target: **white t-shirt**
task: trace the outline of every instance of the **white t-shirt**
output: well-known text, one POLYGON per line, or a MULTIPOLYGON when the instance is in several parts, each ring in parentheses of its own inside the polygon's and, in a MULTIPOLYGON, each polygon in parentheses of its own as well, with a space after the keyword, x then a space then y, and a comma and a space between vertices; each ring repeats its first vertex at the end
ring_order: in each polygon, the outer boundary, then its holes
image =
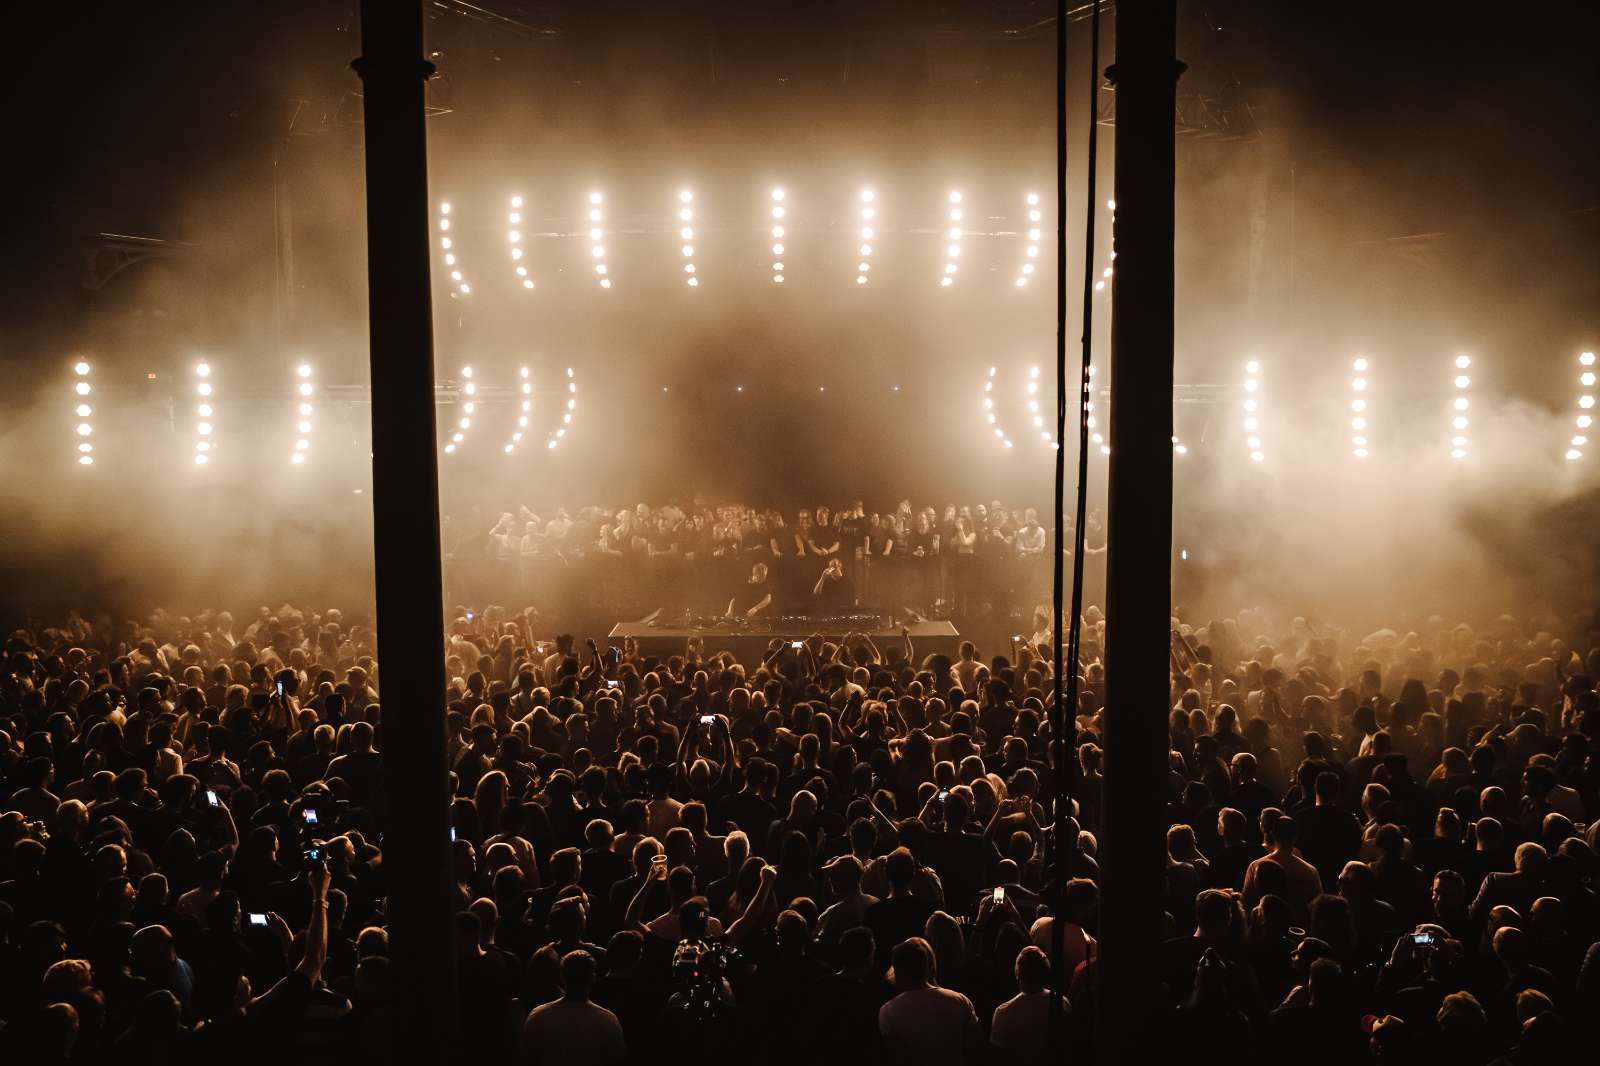
POLYGON ((978 1025, 973 1005, 965 995, 944 988, 929 987, 900 993, 882 1006, 879 1012, 879 1027, 892 1063, 905 1063, 920 1066, 963 1066, 969 1046, 978 1025))
POLYGON ((538 1062, 543 1066, 588 1066, 622 1061, 627 1053, 620 1023, 611 1011, 592 1003, 558 999, 530 1010, 523 1027, 520 1061, 538 1062))

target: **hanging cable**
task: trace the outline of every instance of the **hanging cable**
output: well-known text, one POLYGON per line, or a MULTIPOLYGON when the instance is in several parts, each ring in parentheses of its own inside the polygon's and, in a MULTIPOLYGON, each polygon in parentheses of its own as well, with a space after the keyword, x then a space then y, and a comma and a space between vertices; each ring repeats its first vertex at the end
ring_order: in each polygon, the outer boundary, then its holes
MULTIPOLYGON (((1055 538, 1053 590, 1055 696, 1051 736, 1056 749, 1056 786, 1052 838, 1054 877, 1052 939, 1055 991, 1051 1001, 1050 1024, 1058 1040, 1064 1037, 1065 1016, 1060 1004, 1071 975, 1064 973, 1066 863, 1075 850, 1077 841, 1064 842, 1076 787, 1076 717, 1081 637, 1084 529, 1086 523, 1088 428, 1087 416, 1091 382, 1094 227, 1096 199, 1097 121, 1100 15, 1100 0, 1092 0, 1087 159, 1087 197, 1083 307, 1082 355, 1078 376, 1078 446, 1072 555, 1073 579, 1065 652, 1063 656, 1065 501, 1065 449, 1057 448, 1055 472, 1055 538)), ((1066 104, 1066 3, 1057 3, 1057 387, 1056 440, 1064 442, 1067 413, 1066 305, 1067 129, 1066 104)))

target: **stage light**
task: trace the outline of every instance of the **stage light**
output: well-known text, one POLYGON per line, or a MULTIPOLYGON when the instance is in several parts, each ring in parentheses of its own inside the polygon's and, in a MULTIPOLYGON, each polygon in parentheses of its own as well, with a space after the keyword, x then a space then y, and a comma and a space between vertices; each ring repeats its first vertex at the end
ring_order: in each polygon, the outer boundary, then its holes
POLYGON ((296 424, 296 431, 299 437, 291 454, 291 463, 298 465, 304 465, 306 453, 310 446, 308 438, 314 427, 311 418, 314 408, 310 398, 314 394, 313 369, 309 363, 301 363, 295 367, 295 376, 298 380, 296 390, 301 399, 297 407, 299 417, 296 424))
MULTIPOLYGON (((1575 417, 1575 427, 1581 431, 1586 431, 1593 425, 1593 416, 1589 413, 1595 405, 1595 396, 1592 391, 1596 383, 1596 373, 1589 368, 1594 366, 1596 358, 1592 350, 1579 353, 1578 360, 1580 372, 1578 377, 1580 392, 1577 398, 1578 413, 1575 417)), ((1581 449, 1589 443, 1586 433, 1581 432, 1570 437, 1570 447, 1565 454, 1566 460, 1573 461, 1581 458, 1583 454, 1581 449)))
MULTIPOLYGON (((442 217, 438 220, 441 233, 440 247, 444 252, 443 260, 446 267, 453 268, 448 272, 453 285, 450 295, 453 299, 460 295, 469 295, 471 291, 470 283, 465 280, 457 256, 453 250, 453 240, 447 234, 451 227, 450 218, 442 217)), ((446 216, 450 214, 451 206, 447 201, 439 204, 439 215, 446 216)))
POLYGON ((685 224, 679 231, 680 238, 685 242, 681 247, 681 255, 686 261, 684 268, 688 288, 699 288, 699 279, 695 277, 696 269, 692 260, 694 255, 694 246, 688 242, 692 240, 694 232, 690 224, 694 217, 692 208, 688 206, 693 200, 692 190, 685 189, 679 192, 679 201, 685 205, 678 211, 678 218, 685 224))
POLYGON ((860 210, 862 249, 861 257, 862 261, 858 266, 856 285, 861 286, 867 285, 870 266, 869 261, 873 253, 870 242, 874 231, 871 224, 876 217, 876 209, 871 205, 875 199, 875 193, 870 189, 863 189, 859 195, 863 205, 860 210))
MULTIPOLYGON (((509 254, 513 264, 519 264, 523 258, 524 252, 520 246, 523 235, 518 229, 508 229, 507 238, 510 245, 509 254)), ((511 210, 508 214, 508 222, 513 226, 520 223, 522 217, 518 209, 522 206, 523 198, 519 195, 515 195, 510 198, 511 210)), ((532 291, 535 287, 535 283, 528 275, 526 267, 519 265, 514 265, 514 275, 518 278, 524 291, 532 291)), ((446 256, 447 263, 452 262, 452 257, 446 256)))
MULTIPOLYGON (((88 420, 92 413, 92 407, 86 402, 78 402, 73 409, 79 421, 76 426, 75 432, 79 441, 76 446, 79 465, 86 466, 92 465, 94 460, 91 455, 94 446, 84 439, 93 434, 93 426, 88 420)), ((74 383, 73 395, 81 401, 93 392, 90 383, 86 380, 91 368, 87 361, 77 359, 71 368, 78 379, 74 383)))
POLYGON ((210 398, 214 395, 214 384, 210 381, 212 369, 207 361, 201 360, 194 365, 193 372, 197 380, 196 393, 200 398, 196 403, 195 412, 196 416, 194 446, 194 462, 198 465, 205 465, 208 461, 214 429, 212 421, 214 408, 210 398))
POLYGON ((1252 359, 1246 363, 1244 386, 1246 397, 1243 402, 1243 408, 1246 413, 1244 424, 1248 436, 1246 441, 1251 460, 1258 463, 1264 462, 1265 456, 1260 435, 1259 402, 1261 365, 1258 360, 1252 359))
MULTIPOLYGON (((948 287, 953 285, 956 268, 955 260, 960 257, 963 231, 959 225, 951 224, 946 233, 949 243, 946 248, 946 263, 940 285, 948 287)), ((959 207, 953 207, 947 212, 950 223, 959 223, 963 216, 959 207)), ((959 190, 952 190, 949 194, 949 200, 952 205, 961 203, 962 195, 959 190)))
POLYGON ((594 224, 589 231, 589 238, 593 243, 590 250, 592 259, 596 261, 596 274, 600 276, 599 284, 602 289, 610 289, 611 285, 605 265, 606 250, 602 240, 604 235, 602 211, 599 206, 603 200, 601 192, 596 191, 589 193, 589 202, 592 206, 589 212, 589 220, 594 224))
MULTIPOLYGON (((1466 374, 1459 373, 1452 376, 1452 383, 1455 393, 1451 403, 1451 409, 1454 413, 1451 417, 1452 435, 1450 441, 1451 446, 1450 455, 1453 460, 1461 460, 1467 458, 1470 441, 1466 433, 1470 421, 1464 413, 1471 407, 1467 392, 1472 382, 1466 374)), ((1472 364, 1472 358, 1466 354, 1458 354, 1452 362, 1457 371, 1467 370, 1472 364)))
POLYGON ((1362 394, 1368 392, 1369 380, 1364 375, 1370 370, 1370 360, 1363 356, 1357 356, 1352 363, 1353 376, 1351 380, 1351 389, 1354 396, 1351 401, 1351 410, 1358 415, 1352 421, 1352 429, 1356 431, 1351 437, 1352 453, 1356 459, 1367 459, 1370 455, 1369 443, 1365 431, 1368 423, 1363 415, 1369 404, 1362 394))

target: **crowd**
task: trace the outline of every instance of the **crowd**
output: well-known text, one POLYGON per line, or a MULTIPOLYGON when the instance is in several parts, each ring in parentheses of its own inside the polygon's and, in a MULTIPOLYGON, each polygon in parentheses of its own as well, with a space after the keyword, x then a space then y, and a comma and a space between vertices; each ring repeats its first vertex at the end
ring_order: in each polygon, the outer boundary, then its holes
MULTIPOLYGON (((758 563, 769 568, 779 610, 805 610, 822 568, 838 561, 853 602, 894 609, 905 607, 970 623, 994 615, 1002 619, 1043 599, 1051 577, 1047 553, 1052 534, 1033 507, 1007 507, 1000 502, 915 508, 909 499, 882 513, 867 512, 859 499, 834 510, 824 506, 797 511, 791 520, 778 510, 695 501, 612 510, 589 506, 572 512, 558 507, 543 517, 524 506, 504 513, 463 508, 445 517, 444 540, 454 586, 466 598, 488 598, 514 587, 549 614, 570 619, 581 604, 603 602, 613 621, 662 606, 708 614, 727 602, 758 563)), ((1091 571, 1104 546, 1098 513, 1090 523, 1091 571)))
MULTIPOLYGON (((461 1003, 460 1060, 595 1063, 657 1059, 1036 1064, 1081 1050, 1091 1039, 1098 899, 1104 620, 1091 610, 1085 637, 1073 807, 1055 841, 1050 649, 1025 640, 992 657, 965 643, 955 661, 859 639, 776 642, 762 662, 736 663, 693 642, 665 660, 537 631, 530 612, 454 609, 447 646, 453 876, 461 1003), (1068 1018, 1066 1051, 1047 1036, 1054 1006, 1068 1018)), ((1596 629, 1501 618, 1479 628, 1430 621, 1361 636, 1250 613, 1174 630, 1163 950, 1151 1024, 1170 1036, 1176 1061, 1556 1063, 1590 1040, 1600 1003, 1600 910, 1594 853, 1600 824, 1600 649, 1596 629)), ((239 623, 226 612, 28 626, 6 637, 0 722, 0 1057, 20 1063, 266 1058, 340 1062, 375 1046, 391 1020, 384 847, 391 829, 382 765, 384 692, 371 629, 339 614, 283 606, 239 623)))

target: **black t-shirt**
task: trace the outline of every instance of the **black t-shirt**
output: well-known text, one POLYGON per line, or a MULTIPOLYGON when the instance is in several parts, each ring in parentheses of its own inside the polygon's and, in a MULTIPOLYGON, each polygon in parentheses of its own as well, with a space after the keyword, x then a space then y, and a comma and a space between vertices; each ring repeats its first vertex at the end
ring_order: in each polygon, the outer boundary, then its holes
POLYGON ((770 581, 764 580, 759 582, 746 584, 735 598, 735 612, 741 614, 760 604, 771 595, 770 581))
POLYGON ((863 546, 867 533, 868 524, 864 516, 849 515, 842 519, 839 528, 839 537, 843 551, 853 556, 855 550, 863 546))

